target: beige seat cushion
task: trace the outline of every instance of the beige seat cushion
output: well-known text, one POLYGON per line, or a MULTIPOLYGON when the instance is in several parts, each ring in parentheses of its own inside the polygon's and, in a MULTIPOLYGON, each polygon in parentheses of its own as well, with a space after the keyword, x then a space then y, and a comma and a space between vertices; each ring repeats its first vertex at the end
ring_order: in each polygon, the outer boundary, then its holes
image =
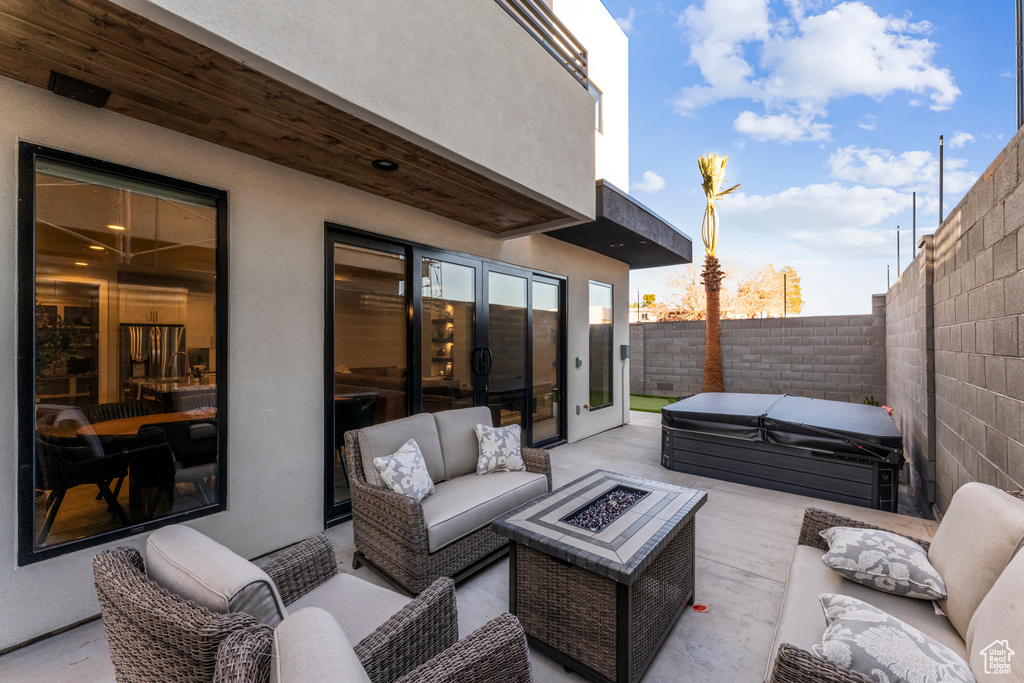
POLYGON ((765 674, 765 681, 769 680, 779 646, 784 642, 811 652, 812 646, 821 642, 827 623, 817 595, 824 593, 840 594, 864 601, 911 625, 951 649, 966 660, 966 648, 963 640, 947 619, 936 614, 930 601, 907 598, 877 591, 844 578, 824 565, 822 559, 824 551, 809 546, 797 545, 788 577, 784 600, 765 674))
POLYGON ((493 472, 485 475, 469 474, 436 484, 434 494, 421 501, 427 533, 429 552, 434 552, 487 525, 496 518, 548 492, 546 475, 527 472, 493 472))
POLYGON ((326 611, 316 608, 306 608, 289 615, 275 631, 273 641, 273 657, 271 669, 271 683, 304 683, 316 681, 322 683, 369 683, 370 679, 355 653, 352 644, 334 618, 326 611))
POLYGON ((948 595, 940 604, 954 626, 965 638, 971 619, 980 603, 1024 541, 1024 501, 1019 500, 994 487, 975 482, 961 486, 954 495, 930 546, 928 558, 945 582, 948 595))
POLYGON ((338 623, 353 644, 357 644, 410 602, 412 598, 345 573, 340 573, 290 605, 292 612, 309 607, 318 607, 328 612, 338 623))
POLYGON ((475 474, 479 455, 479 445, 474 429, 478 423, 493 427, 491 411, 488 407, 481 406, 472 408, 452 410, 434 413, 441 445, 445 467, 445 478, 449 480, 468 474, 475 474))
POLYGON ((1024 681, 1024 552, 1019 552, 996 581, 977 609, 969 625, 967 643, 970 655, 969 664, 980 682, 986 680, 983 676, 985 669, 986 658, 982 651, 987 650, 990 657, 998 656, 997 650, 1007 648, 1014 653, 1008 657, 1010 673, 993 674, 991 680, 1024 681))
POLYGON ((273 582, 263 570, 224 546, 188 526, 172 525, 154 531, 147 540, 146 563, 148 577, 175 594, 218 613, 241 612, 249 614, 265 625, 275 627, 289 614, 273 582))
POLYGON ((445 472, 438 432, 433 415, 424 413, 361 429, 357 434, 364 474, 368 483, 383 488, 388 488, 374 468, 373 460, 378 457, 391 456, 411 438, 415 440, 422 454, 432 481, 436 483, 444 479, 445 472))

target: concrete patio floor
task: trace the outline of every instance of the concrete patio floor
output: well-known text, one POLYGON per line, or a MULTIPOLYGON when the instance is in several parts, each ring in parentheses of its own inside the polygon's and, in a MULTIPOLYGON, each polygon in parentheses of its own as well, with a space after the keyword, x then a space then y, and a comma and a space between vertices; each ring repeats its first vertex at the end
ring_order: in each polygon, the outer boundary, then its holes
MULTIPOLYGON (((676 625, 643 679, 647 683, 676 681, 754 683, 762 678, 783 596, 787 574, 805 507, 816 506, 929 540, 938 523, 920 518, 898 515, 668 471, 660 466, 660 414, 631 412, 631 424, 551 451, 555 487, 594 469, 606 469, 707 491, 710 498, 696 518, 696 602, 709 606, 705 613, 687 611, 676 625)), ((96 621, 0 657, 0 681, 114 681, 114 677, 101 622, 96 621)), ((504 558, 457 586, 460 632, 464 636, 508 608, 508 566, 504 558)), ((351 523, 344 523, 327 531, 335 545, 341 569, 378 584, 385 584, 367 568, 351 569, 351 557, 354 550, 351 523)), ((584 681, 536 651, 531 655, 535 682, 584 681)))

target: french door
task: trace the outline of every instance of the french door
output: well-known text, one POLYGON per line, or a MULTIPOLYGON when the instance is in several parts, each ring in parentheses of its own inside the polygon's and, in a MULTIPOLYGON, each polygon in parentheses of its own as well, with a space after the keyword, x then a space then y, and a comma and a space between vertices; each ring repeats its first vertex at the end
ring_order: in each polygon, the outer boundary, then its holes
POLYGON ((350 511, 348 467, 344 457, 344 432, 414 414, 475 406, 489 406, 495 426, 521 425, 524 444, 549 445, 565 438, 564 380, 565 376, 565 279, 497 262, 410 244, 399 244, 328 226, 325 244, 326 299, 325 322, 325 518, 329 521, 345 519, 350 511))

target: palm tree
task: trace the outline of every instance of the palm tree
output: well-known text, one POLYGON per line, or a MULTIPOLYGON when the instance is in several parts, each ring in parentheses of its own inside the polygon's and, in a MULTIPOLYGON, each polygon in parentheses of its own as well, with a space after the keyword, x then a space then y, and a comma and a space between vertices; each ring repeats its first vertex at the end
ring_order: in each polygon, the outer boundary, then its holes
POLYGON ((707 392, 724 392, 724 382, 721 343, 720 298, 721 284, 725 274, 717 257, 718 229, 718 215, 715 202, 739 188, 739 184, 721 191, 728 156, 720 157, 716 154, 699 156, 698 165, 702 178, 702 188, 706 196, 707 203, 702 226, 702 237, 705 248, 705 264, 701 274, 707 298, 705 364, 702 391, 707 392))

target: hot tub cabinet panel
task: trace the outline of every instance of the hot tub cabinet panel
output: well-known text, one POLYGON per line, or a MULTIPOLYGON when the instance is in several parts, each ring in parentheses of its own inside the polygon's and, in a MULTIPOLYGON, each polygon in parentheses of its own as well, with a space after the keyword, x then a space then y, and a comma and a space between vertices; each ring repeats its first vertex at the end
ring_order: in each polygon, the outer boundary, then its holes
POLYGON ((701 394, 663 408, 662 464, 666 469, 829 500, 897 512, 898 475, 903 462, 902 441, 891 419, 883 408, 795 397, 733 394, 701 394))

